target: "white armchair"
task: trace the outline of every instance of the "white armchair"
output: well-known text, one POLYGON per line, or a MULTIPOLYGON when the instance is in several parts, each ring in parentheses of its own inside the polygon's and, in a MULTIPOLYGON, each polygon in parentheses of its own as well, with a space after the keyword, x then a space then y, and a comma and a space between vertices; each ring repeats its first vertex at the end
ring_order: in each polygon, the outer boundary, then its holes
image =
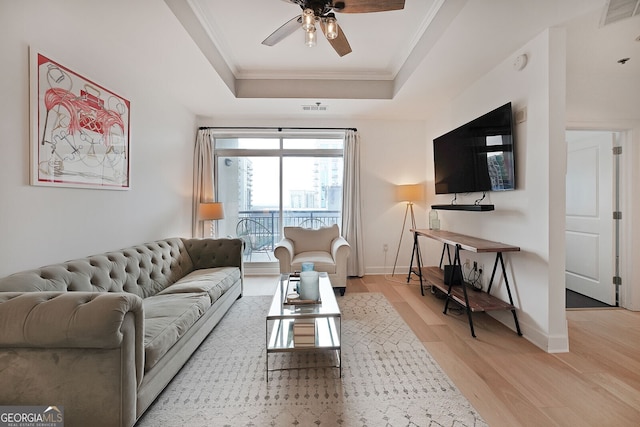
POLYGON ((338 226, 334 224, 333 226, 316 229, 307 229, 299 227, 284 227, 284 238, 275 246, 274 255, 279 261, 280 273, 284 274, 299 271, 303 262, 313 262, 315 271, 327 272, 333 287, 338 288, 343 296, 345 292, 347 280, 347 262, 350 252, 350 245, 340 234, 338 226))

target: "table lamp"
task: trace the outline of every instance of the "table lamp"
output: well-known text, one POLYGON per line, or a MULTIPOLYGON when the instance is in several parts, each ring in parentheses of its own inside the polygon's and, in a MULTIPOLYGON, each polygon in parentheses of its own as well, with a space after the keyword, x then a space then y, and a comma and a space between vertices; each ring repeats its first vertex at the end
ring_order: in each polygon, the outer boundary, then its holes
POLYGON ((200 203, 198 211, 198 217, 200 221, 211 221, 211 225, 210 236, 216 237, 214 222, 220 219, 224 219, 223 203, 219 202, 208 202, 204 203, 200 203))

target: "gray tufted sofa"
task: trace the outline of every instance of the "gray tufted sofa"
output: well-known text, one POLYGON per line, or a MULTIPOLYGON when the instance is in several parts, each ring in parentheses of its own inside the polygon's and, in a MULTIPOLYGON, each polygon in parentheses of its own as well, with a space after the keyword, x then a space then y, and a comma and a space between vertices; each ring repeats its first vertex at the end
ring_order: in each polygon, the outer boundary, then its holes
POLYGON ((241 297, 243 284, 242 241, 238 239, 193 239, 171 238, 125 249, 14 274, 0 280, 0 405, 64 406, 65 426, 132 426, 162 391, 220 320, 235 300, 241 297))

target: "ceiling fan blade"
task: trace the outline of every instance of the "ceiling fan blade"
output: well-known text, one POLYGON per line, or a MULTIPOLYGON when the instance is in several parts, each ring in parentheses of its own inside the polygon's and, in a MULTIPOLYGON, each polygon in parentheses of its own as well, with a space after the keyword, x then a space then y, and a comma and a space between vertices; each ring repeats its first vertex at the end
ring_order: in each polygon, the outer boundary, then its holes
POLYGON ((265 39, 262 43, 264 45, 273 46, 281 41, 290 35, 297 30, 301 28, 302 19, 300 14, 287 22, 280 27, 265 39))
POLYGON ((347 13, 362 13, 379 12, 396 10, 400 10, 404 8, 405 0, 346 0, 342 1, 333 1, 333 7, 336 12, 347 13))
MULTIPOLYGON (((336 23, 338 30, 338 36, 334 39, 327 39, 331 45, 341 58, 347 54, 352 52, 350 45, 340 26, 336 23)), ((320 26, 326 38, 327 33, 325 21, 321 19, 320 22, 320 26)))

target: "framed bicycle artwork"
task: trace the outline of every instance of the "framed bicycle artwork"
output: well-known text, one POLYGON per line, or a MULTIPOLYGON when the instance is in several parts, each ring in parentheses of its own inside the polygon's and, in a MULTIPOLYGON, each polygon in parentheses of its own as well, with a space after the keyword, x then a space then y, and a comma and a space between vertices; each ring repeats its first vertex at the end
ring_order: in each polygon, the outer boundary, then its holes
POLYGON ((130 102, 124 98, 31 48, 30 53, 31 165, 31 185, 126 190, 130 188, 130 102))

